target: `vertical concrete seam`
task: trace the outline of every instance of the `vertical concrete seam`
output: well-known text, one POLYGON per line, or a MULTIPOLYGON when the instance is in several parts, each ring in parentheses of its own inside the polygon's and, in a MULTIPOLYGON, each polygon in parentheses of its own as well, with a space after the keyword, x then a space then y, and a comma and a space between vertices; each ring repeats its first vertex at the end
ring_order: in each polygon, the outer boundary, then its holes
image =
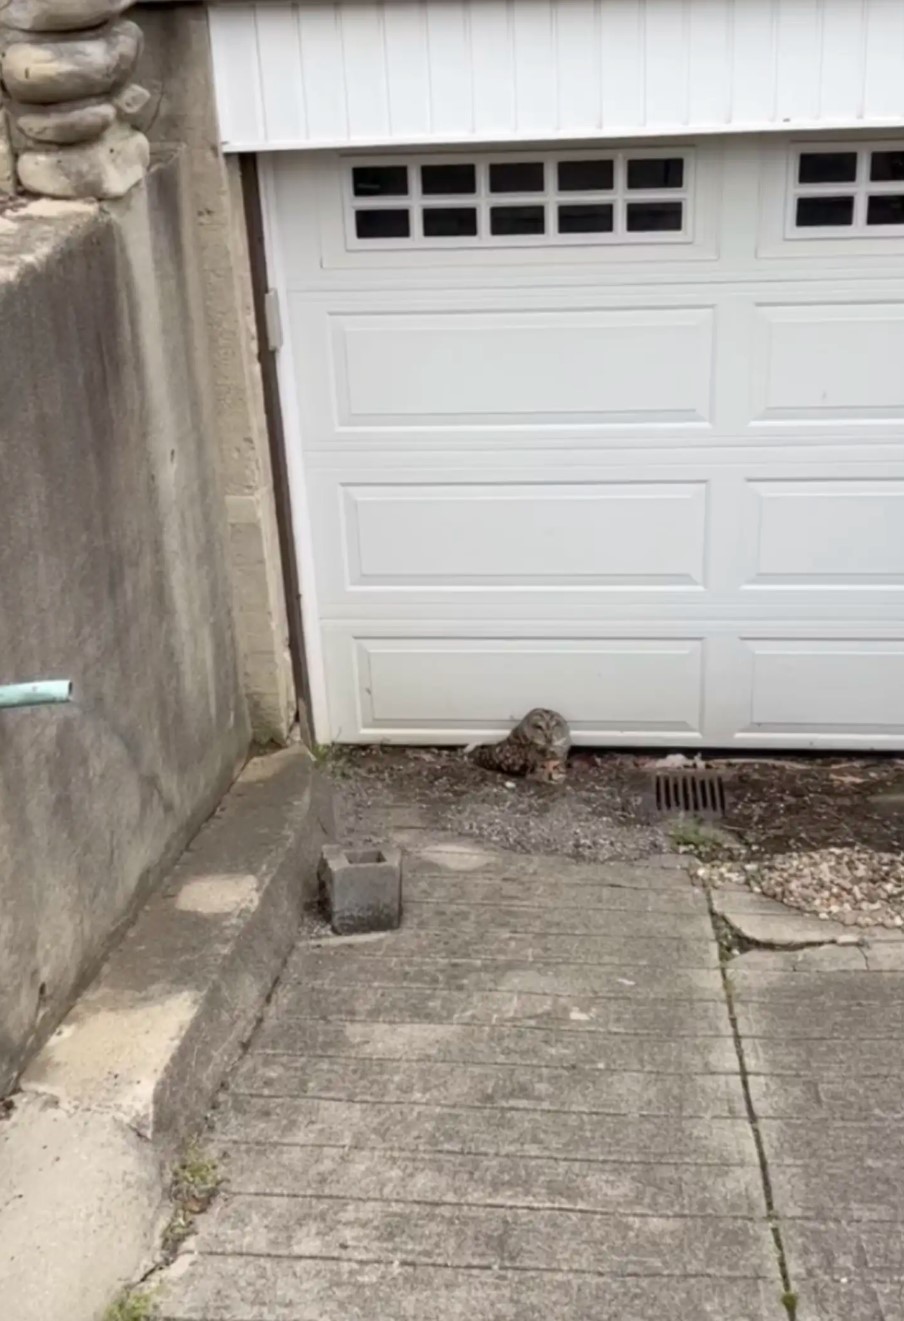
POLYGON ((796 1321, 798 1297, 792 1281, 782 1237, 779 1217, 776 1210, 768 1162, 758 1118, 751 1093, 749 1072, 737 1016, 734 995, 728 966, 730 956, 723 934, 728 925, 715 911, 711 891, 707 887, 706 894, 708 909, 719 954, 719 964, 727 1012, 729 1017, 747 1116, 756 1151, 767 1215, 767 1221, 773 1241, 782 1288, 782 1301, 790 1321, 796 1321))

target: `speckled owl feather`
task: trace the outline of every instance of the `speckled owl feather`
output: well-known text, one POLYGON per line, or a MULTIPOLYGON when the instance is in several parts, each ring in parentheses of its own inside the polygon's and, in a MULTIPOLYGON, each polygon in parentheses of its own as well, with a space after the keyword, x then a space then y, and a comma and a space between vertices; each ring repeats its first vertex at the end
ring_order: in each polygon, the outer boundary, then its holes
POLYGON ((563 717, 556 712, 542 708, 534 708, 524 717, 500 743, 477 746, 471 755, 478 766, 510 776, 523 777, 544 781, 557 781, 564 778, 566 762, 571 740, 569 726, 563 717))

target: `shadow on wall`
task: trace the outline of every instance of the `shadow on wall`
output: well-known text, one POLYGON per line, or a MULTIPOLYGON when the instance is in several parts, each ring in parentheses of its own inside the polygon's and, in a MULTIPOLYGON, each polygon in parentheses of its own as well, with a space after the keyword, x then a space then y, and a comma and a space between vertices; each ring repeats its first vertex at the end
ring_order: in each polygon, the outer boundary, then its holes
POLYGON ((107 206, 37 202, 0 216, 0 437, 4 479, 0 484, 0 684, 64 675, 74 682, 74 701, 66 705, 0 711, 0 1095, 64 1014, 77 990, 93 974, 112 937, 216 804, 245 756, 248 734, 234 640, 209 393, 207 356, 180 161, 173 155, 123 201, 107 206))

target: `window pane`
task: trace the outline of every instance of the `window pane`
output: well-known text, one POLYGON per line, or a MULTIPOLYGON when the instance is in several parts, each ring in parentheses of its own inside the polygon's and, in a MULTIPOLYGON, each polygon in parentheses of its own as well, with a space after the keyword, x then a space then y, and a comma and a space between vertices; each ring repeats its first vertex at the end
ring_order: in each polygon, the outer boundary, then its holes
POLYGON ((812 184, 854 182, 856 178, 857 162, 857 153, 853 152, 822 152, 802 153, 800 157, 798 179, 801 184, 812 184))
POLYGON ((648 189, 679 188, 683 186, 684 178, 684 160, 680 158, 641 158, 628 161, 627 174, 627 185, 629 189, 648 189))
POLYGON ((421 166, 421 187, 423 195, 473 195, 476 191, 476 169, 474 164, 439 164, 421 166))
POLYGON ((536 235, 545 233, 545 214, 543 206, 532 205, 528 206, 502 206, 492 207, 490 213, 490 227, 492 235, 536 235))
POLYGON ((399 196, 406 196, 408 192, 408 175, 407 166, 400 165, 353 166, 353 192, 356 197, 399 196))
POLYGON ((853 196, 826 197, 822 196, 800 197, 797 202, 796 219, 797 226, 803 228, 820 227, 847 226, 853 224, 854 200, 853 196))
POLYGON ((472 207, 431 207, 423 209, 423 229, 425 237, 442 237, 465 236, 472 237, 477 235, 477 210, 472 207))
POLYGON ((872 153, 870 179, 875 182, 890 181, 904 181, 904 151, 876 151, 872 153))
POLYGON ((868 202, 867 225, 904 225, 904 195, 878 195, 869 197, 868 202))
POLYGON ((558 187, 560 191, 610 191, 614 185, 614 163, 610 160, 573 160, 558 162, 558 187))
POLYGON ((410 224, 408 209, 383 208, 379 209, 363 209, 355 211, 356 236, 361 239, 373 239, 406 238, 410 237, 410 224))
POLYGON ((681 231, 683 222, 683 206, 681 202, 639 202, 629 203, 627 207, 627 228, 629 232, 672 231, 681 231))
POLYGON ((544 191, 544 166, 542 162, 501 162, 490 164, 490 190, 495 193, 515 193, 544 191))
POLYGON ((558 228, 560 234, 609 232, 613 231, 613 208, 611 204, 605 203, 594 205, 561 205, 558 209, 558 228))

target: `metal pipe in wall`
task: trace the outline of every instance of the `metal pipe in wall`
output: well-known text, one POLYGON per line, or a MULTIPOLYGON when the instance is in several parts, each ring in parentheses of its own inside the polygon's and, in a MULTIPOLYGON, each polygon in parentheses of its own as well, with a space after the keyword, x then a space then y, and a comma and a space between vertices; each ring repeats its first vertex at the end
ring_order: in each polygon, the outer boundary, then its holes
POLYGON ((64 703, 71 700, 73 683, 69 680, 46 680, 26 683, 0 685, 0 709, 28 707, 40 705, 64 703))

